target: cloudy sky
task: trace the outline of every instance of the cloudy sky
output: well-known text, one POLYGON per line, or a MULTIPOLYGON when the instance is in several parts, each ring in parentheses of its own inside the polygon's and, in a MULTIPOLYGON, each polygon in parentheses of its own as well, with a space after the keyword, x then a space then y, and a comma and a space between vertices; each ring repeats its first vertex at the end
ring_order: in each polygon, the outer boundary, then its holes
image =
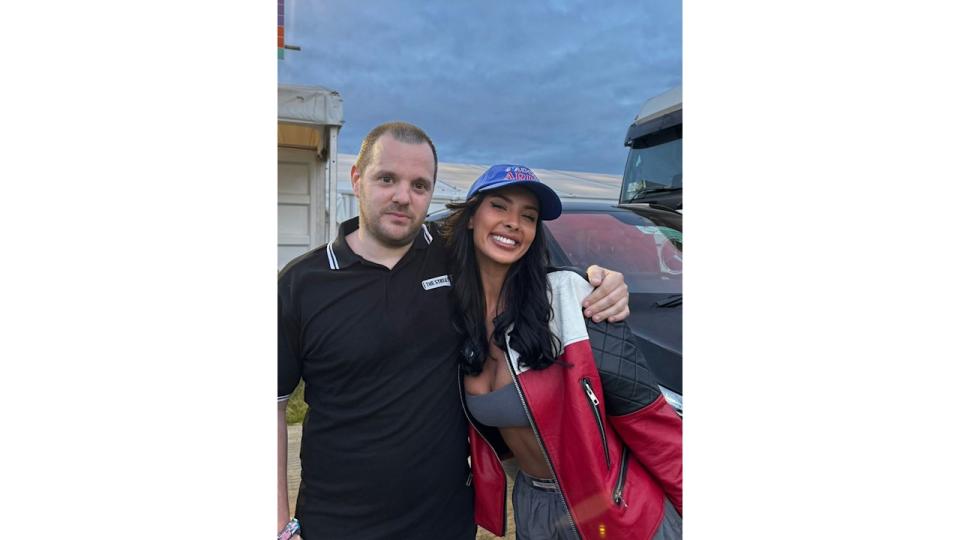
POLYGON ((302 51, 287 51, 278 68, 279 83, 326 86, 343 96, 345 121, 340 140, 340 152, 355 153, 364 134, 380 122, 397 119, 420 125, 435 140, 440 161, 482 164, 516 162, 539 168, 621 174, 626 155, 623 139, 628 126, 646 99, 681 83, 681 2, 677 0, 616 1, 594 2, 577 0, 461 2, 434 0, 373 1, 331 0, 286 0, 286 43, 302 47, 302 51))

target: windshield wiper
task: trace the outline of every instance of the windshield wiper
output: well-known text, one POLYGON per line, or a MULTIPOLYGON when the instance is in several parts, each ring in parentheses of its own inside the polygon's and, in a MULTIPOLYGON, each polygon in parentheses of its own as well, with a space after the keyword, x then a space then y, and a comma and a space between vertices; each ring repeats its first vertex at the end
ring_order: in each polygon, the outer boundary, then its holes
POLYGON ((628 202, 635 202, 651 194, 660 193, 668 193, 672 192, 681 191, 683 187, 662 187, 658 188, 652 188, 643 190, 635 194, 628 202))
POLYGON ((655 306, 665 308, 676 307, 682 305, 682 294, 676 294, 664 298, 655 302, 655 306))

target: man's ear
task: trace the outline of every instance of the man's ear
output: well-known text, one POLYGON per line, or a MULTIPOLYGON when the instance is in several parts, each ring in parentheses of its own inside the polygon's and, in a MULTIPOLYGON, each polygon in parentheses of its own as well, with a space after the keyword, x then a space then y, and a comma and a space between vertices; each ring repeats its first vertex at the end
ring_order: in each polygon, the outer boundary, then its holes
POLYGON ((360 197, 359 188, 359 184, 361 175, 355 163, 351 168, 351 185, 355 196, 359 198, 360 197))

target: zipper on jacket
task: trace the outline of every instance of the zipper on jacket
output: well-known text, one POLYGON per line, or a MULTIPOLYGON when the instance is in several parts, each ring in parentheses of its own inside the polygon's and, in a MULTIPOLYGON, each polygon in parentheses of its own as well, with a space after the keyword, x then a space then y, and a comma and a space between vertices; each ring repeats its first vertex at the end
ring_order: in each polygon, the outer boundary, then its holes
POLYGON ((626 506, 626 503, 623 497, 623 490, 625 482, 628 465, 629 450, 624 444, 620 467, 616 485, 613 492, 613 502, 618 506, 626 506))
MULTIPOLYGON (((461 399, 461 406, 467 420, 479 437, 491 450, 498 458, 498 461, 505 478, 507 475, 499 456, 493 446, 476 426, 467 410, 464 397, 462 368, 458 368, 458 388, 461 399)), ((507 483, 505 480, 503 488, 503 514, 502 521, 504 533, 507 529, 507 489, 506 491, 507 483)), ((472 468, 474 465, 471 459, 471 466, 466 483, 468 487, 472 484, 473 476, 472 468)))
POLYGON ((505 339, 506 351, 504 351, 507 366, 520 397, 521 403, 529 421, 536 440, 547 462, 565 508, 568 521, 577 538, 583 538, 572 517, 570 510, 571 507, 559 481, 553 462, 546 450, 545 446, 528 406, 526 397, 518 380, 518 375, 514 369, 513 362, 510 356, 509 337, 505 339))
POLYGON ((600 433, 607 469, 611 468, 611 461, 606 433, 599 406, 599 401, 591 386, 588 378, 581 378, 581 385, 587 397, 590 402, 593 415, 600 433))

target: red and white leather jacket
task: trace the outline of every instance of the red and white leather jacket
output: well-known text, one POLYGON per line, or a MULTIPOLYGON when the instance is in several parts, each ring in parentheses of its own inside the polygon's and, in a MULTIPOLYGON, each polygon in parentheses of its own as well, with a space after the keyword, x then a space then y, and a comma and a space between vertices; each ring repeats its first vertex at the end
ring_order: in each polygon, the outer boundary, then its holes
MULTIPOLYGON (((595 323, 582 317, 581 302, 593 289, 579 274, 564 270, 549 273, 553 314, 551 329, 564 346, 559 359, 571 366, 555 364, 541 371, 519 367, 518 354, 507 345, 509 364, 533 429, 550 465, 576 530, 583 539, 650 539, 664 516, 664 497, 668 498, 682 516, 681 418, 667 403, 625 323, 595 323)), ((499 536, 506 535, 506 475, 494 446, 504 449, 498 430, 480 425, 470 417, 470 452, 477 524, 499 536)))

